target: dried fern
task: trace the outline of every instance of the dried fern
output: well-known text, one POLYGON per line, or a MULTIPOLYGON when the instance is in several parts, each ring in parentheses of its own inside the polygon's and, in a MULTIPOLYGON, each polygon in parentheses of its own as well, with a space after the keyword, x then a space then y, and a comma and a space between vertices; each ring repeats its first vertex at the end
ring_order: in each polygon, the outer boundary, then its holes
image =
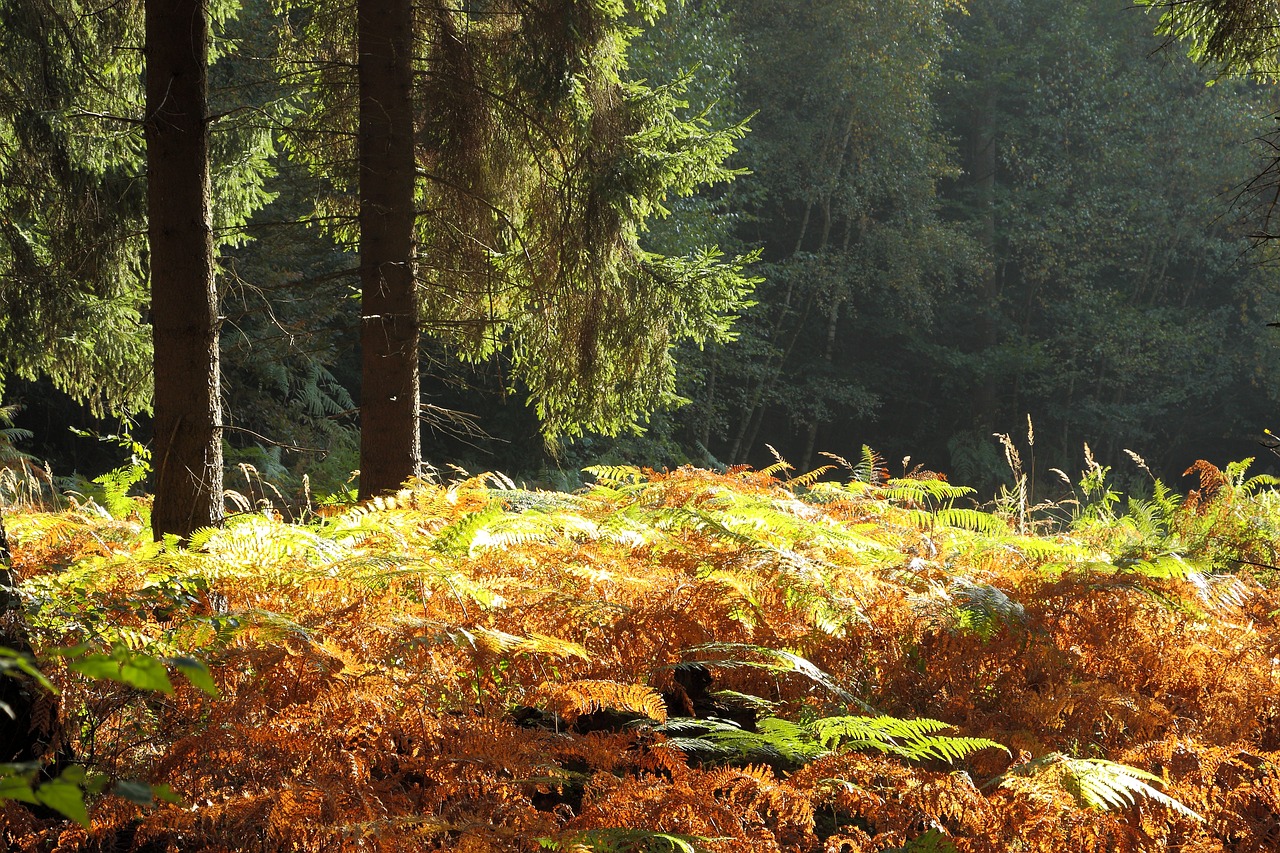
POLYGON ((549 709, 568 720, 572 720, 582 715, 606 709, 638 714, 660 723, 667 721, 667 708, 661 695, 648 686, 603 680, 578 680, 559 684, 545 683, 539 689, 549 709))

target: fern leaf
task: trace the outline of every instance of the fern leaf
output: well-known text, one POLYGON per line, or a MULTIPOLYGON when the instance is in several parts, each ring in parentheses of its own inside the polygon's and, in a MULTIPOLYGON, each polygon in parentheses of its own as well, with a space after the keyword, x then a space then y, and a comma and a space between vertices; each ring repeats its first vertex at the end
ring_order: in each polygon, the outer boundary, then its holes
POLYGON ((837 683, 831 676, 800 655, 787 651, 749 644, 737 643, 705 643, 686 649, 686 655, 699 655, 700 661, 728 668, 744 667, 762 669, 780 674, 789 673, 799 674, 822 686, 843 700, 857 703, 856 697, 837 683), (755 656, 766 660, 753 660, 746 656, 755 656))
POLYGON ((974 494, 976 490, 970 487, 957 486, 940 479, 929 480, 903 479, 894 478, 887 481, 880 491, 881 496, 890 502, 906 504, 928 504, 932 502, 948 502, 974 494))
POLYGON ((730 761, 741 764, 765 764, 797 767, 827 755, 829 751, 816 741, 806 727, 774 716, 757 721, 756 731, 748 731, 729 721, 716 719, 673 719, 658 730, 668 735, 667 744, 702 762, 712 763, 730 761))
POLYGON ((885 471, 883 458, 868 446, 863 444, 859 461, 851 470, 851 480, 858 482, 873 485, 880 485, 883 480, 885 471))
POLYGON ((608 466, 600 465, 583 468, 582 471, 595 477, 598 482, 604 485, 620 486, 638 484, 644 479, 644 473, 636 466, 608 466))
POLYGON ((590 659, 585 648, 579 644, 542 634, 532 633, 528 636, 521 636, 495 629, 481 626, 468 629, 458 628, 453 634, 456 640, 461 639, 474 648, 482 648, 496 654, 522 653, 551 655, 562 659, 577 658, 585 661, 590 659))
POLYGON ((1009 751, 1003 745, 989 739, 976 737, 940 736, 936 733, 952 728, 949 724, 926 718, 907 720, 886 716, 874 717, 839 717, 818 719, 811 726, 815 739, 825 747, 847 750, 873 749, 913 760, 936 759, 953 763, 981 750, 993 748, 1009 751))
POLYGON ((910 515, 923 530, 935 527, 949 527, 995 537, 1007 536, 1011 532, 1007 521, 999 516, 977 510, 966 508, 943 508, 931 513, 916 511, 910 515))
POLYGON ((821 477, 825 474, 833 470, 835 466, 831 465, 824 465, 805 474, 789 479, 782 484, 790 489, 811 487, 821 477))
POLYGON ((950 838, 937 829, 931 829, 900 847, 882 849, 879 853, 957 853, 958 848, 950 838))
POLYGON ((1203 817, 1174 798, 1153 787, 1151 783, 1164 784, 1160 777, 1137 768, 1107 760, 1074 758, 1058 753, 1051 753, 1019 766, 989 783, 1004 785, 1009 776, 1026 777, 1039 783, 1055 786, 1068 793, 1082 806, 1106 811, 1133 805, 1140 799, 1151 800, 1183 816, 1203 822, 1203 817))
POLYGON ((544 683, 538 691, 546 698, 548 709, 571 721, 584 714, 606 709, 639 714, 661 723, 667 721, 667 708, 661 695, 651 688, 643 685, 604 680, 579 680, 558 684, 544 683))
POLYGON ((505 513, 500 503, 494 503, 482 510, 466 514, 463 518, 438 532, 433 545, 434 550, 447 555, 456 556, 469 556, 477 540, 489 525, 501 518, 505 513))

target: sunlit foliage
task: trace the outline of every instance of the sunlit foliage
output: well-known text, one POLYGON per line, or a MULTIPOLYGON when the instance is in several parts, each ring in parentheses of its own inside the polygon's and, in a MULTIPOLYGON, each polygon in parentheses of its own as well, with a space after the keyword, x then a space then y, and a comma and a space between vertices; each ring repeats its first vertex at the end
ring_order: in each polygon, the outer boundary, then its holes
POLYGON ((8 518, 23 598, 46 675, 60 688, 65 729, 82 764, 109 777, 167 783, 184 803, 144 807, 121 797, 89 797, 88 829, 37 818, 15 803, 0 810, 4 842, 14 849, 130 849, 128 844, 218 850, 1062 850, 1269 849, 1280 824, 1280 702, 1276 682, 1276 491, 1241 465, 1198 467, 1202 487, 1183 499, 1160 485, 1148 501, 1121 498, 1095 463, 1073 499, 1024 520, 1010 504, 975 509, 964 490, 937 479, 889 479, 869 451, 843 482, 744 469, 655 471, 619 466, 592 469, 596 485, 572 494, 521 489, 500 474, 411 484, 398 495, 294 524, 253 512, 178 544, 146 542, 136 520, 109 518, 89 504, 63 514, 27 512, 8 518), (92 660, 205 660, 216 694, 175 678, 167 695, 110 680, 89 681, 47 650, 81 645, 92 660), (1041 522, 1049 510, 1061 520, 1052 533, 1041 522))

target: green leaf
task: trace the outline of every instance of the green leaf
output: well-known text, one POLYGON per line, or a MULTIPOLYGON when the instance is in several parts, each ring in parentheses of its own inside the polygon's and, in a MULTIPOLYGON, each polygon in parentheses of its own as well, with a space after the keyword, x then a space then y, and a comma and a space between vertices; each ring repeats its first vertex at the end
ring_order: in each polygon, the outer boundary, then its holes
POLYGON ((8 676, 15 677, 19 673, 24 674, 34 679, 47 690, 55 694, 59 692, 57 687, 51 683, 35 665, 33 660, 27 655, 6 647, 0 647, 0 676, 8 676))
POLYGON ((162 783, 153 785, 139 780, 117 780, 112 787, 111 793, 136 804, 143 806, 153 806, 158 801, 181 805, 183 801, 167 784, 162 783))
POLYGON ((935 829, 931 829, 923 834, 908 842, 904 846, 884 849, 880 853, 956 853, 957 847, 947 836, 935 829))
POLYGON ((141 806, 151 806, 155 798, 151 787, 148 783, 134 780, 117 780, 112 789, 113 794, 141 806))
POLYGON ((31 780, 38 769, 38 765, 30 762, 20 764, 0 764, 0 800, 10 799, 35 804, 37 800, 31 786, 31 780))
POLYGON ((142 689, 154 690, 171 695, 174 691, 165 668, 160 661, 147 655, 135 654, 123 646, 116 646, 109 655, 91 654, 69 663, 69 668, 92 678, 109 679, 142 689))
POLYGON ((182 805, 184 801, 181 796, 172 790, 168 784, 162 783, 151 785, 151 793, 155 799, 177 805, 182 805))
POLYGON ((37 801, 85 827, 89 826, 89 817, 84 803, 83 792, 79 783, 68 776, 68 772, 74 769, 80 771, 77 775, 83 780, 83 768, 77 768, 70 767, 58 778, 42 784, 35 791, 35 797, 37 801))
POLYGON ((187 678, 190 683, 212 697, 218 696, 218 690, 206 665, 202 662, 193 658, 184 656, 171 659, 170 663, 176 667, 187 678))

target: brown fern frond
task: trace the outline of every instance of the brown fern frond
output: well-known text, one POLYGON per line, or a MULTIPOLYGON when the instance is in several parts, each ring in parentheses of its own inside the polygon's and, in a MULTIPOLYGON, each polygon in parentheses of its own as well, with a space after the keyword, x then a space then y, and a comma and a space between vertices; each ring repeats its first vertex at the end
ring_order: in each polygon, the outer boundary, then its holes
POLYGON ((1227 478, 1219 468, 1206 460, 1199 459, 1184 471, 1182 476, 1197 475, 1199 480, 1199 496, 1202 501, 1210 501, 1227 484, 1227 478))
POLYGON ((544 683, 537 692, 545 699, 548 709, 571 721, 583 715, 606 709, 638 714, 660 723, 667 720, 667 709, 661 694, 648 686, 603 680, 578 680, 560 684, 544 683))

